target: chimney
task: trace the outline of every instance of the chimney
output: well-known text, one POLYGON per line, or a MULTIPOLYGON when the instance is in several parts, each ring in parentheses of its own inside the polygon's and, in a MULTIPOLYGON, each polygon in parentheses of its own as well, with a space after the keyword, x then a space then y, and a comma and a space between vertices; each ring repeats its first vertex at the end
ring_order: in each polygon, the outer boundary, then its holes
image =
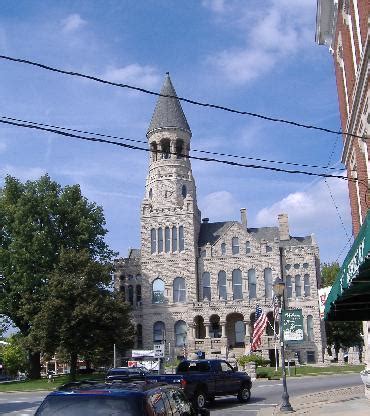
POLYGON ((241 222, 244 227, 247 228, 247 213, 246 208, 241 208, 240 210, 241 218, 241 222))
POLYGON ((279 231, 279 236, 281 241, 289 240, 290 239, 289 228, 288 218, 288 214, 283 213, 278 215, 279 231))
POLYGON ((209 222, 209 218, 203 218, 202 221, 204 223, 208 223, 209 222))

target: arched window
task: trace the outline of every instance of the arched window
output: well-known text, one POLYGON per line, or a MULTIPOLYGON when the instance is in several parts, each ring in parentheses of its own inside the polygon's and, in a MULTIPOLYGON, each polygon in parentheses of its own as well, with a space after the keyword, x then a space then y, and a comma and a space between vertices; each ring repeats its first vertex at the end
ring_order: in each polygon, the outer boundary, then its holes
POLYGON ((308 297, 311 295, 310 290, 310 278, 309 274, 305 274, 304 277, 304 294, 307 298, 308 297))
POLYGON ((226 255, 226 245, 227 244, 223 243, 221 245, 221 255, 226 255))
POLYGON ((153 281, 152 288, 152 303, 164 303, 165 301, 164 290, 165 292, 165 285, 163 280, 159 278, 158 278, 153 281))
POLYGON ((179 226, 179 252, 184 251, 184 228, 183 226, 179 226))
POLYGON ((272 292, 272 272, 271 268, 265 268, 264 270, 264 274, 265 292, 265 297, 268 298, 272 298, 273 293, 272 292))
POLYGON ((248 282, 249 298, 252 299, 256 298, 257 296, 257 285, 256 274, 255 269, 249 269, 248 272, 248 282))
POLYGON ((233 294, 233 298, 234 300, 239 299, 243 299, 242 288, 242 274, 240 270, 238 269, 236 269, 232 271, 232 280, 233 294))
POLYGON ((181 193, 182 191, 182 197, 185 198, 186 198, 187 194, 187 189, 185 185, 183 185, 182 188, 181 193))
POLYGON ((184 150, 183 141, 179 139, 177 140, 176 141, 176 158, 179 159, 183 158, 184 156, 184 150))
POLYGON ((292 286, 292 277, 288 275, 286 278, 286 294, 287 298, 292 298, 293 293, 292 286))
POLYGON ((163 343, 165 339, 165 325, 162 321, 158 321, 154 323, 153 328, 153 342, 156 343, 163 343))
POLYGON ((140 324, 138 324, 136 330, 137 342, 137 346, 138 348, 142 348, 143 346, 142 329, 142 325, 140 324))
POLYGON ((178 303, 182 303, 186 302, 186 294, 185 279, 181 277, 177 277, 174 279, 173 286, 173 302, 178 303))
POLYGON ((234 255, 239 254, 239 241, 238 237, 233 237, 232 240, 232 254, 234 255))
POLYGON ((227 300, 227 295, 226 276, 226 272, 224 271, 220 271, 218 274, 218 291, 219 299, 226 300, 227 300))
POLYGON ((202 276, 202 300, 206 300, 210 301, 211 299, 211 292, 210 277, 210 273, 208 272, 204 272, 202 276))
POLYGON ((170 252, 170 229, 169 227, 165 227, 165 252, 168 253, 170 252))
POLYGON ((134 297, 134 290, 132 285, 129 285, 128 288, 128 300, 131 305, 133 305, 134 297))
POLYGON ((170 140, 168 139, 164 139, 161 141, 161 145, 162 159, 169 159, 170 157, 170 140))
POLYGON ((245 250, 246 254, 249 254, 251 252, 250 241, 246 241, 245 246, 245 250))
POLYGON ((137 285, 136 288, 136 301, 138 305, 141 301, 142 297, 141 289, 141 285, 137 285))
POLYGON ((175 226, 173 227, 172 228, 172 252, 177 251, 177 227, 175 226))
POLYGON ((302 296, 301 283, 301 277, 300 275, 296 275, 295 278, 295 291, 296 297, 300 297, 302 296))
POLYGON ((160 226, 160 228, 158 228, 158 252, 161 253, 163 252, 163 230, 160 226))
POLYGON ((155 228, 151 229, 151 254, 157 253, 156 252, 156 236, 157 234, 155 229, 153 229, 155 228))
POLYGON ((152 160, 153 161, 157 161, 157 154, 158 150, 156 141, 151 143, 152 160))
POLYGON ((186 345, 187 335, 187 326, 185 322, 181 320, 176 322, 174 326, 175 338, 175 346, 177 347, 181 347, 186 345))
POLYGON ((314 339, 313 319, 312 315, 308 315, 307 318, 307 337, 308 341, 313 341, 314 339))
POLYGON ((124 285, 123 284, 120 288, 120 289, 124 303, 126 300, 126 289, 124 285))

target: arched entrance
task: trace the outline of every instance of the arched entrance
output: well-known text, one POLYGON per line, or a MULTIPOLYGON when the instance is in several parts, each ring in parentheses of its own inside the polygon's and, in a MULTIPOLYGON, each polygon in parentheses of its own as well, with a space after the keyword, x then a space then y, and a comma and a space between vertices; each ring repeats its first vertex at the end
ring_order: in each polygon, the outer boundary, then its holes
POLYGON ((220 318, 219 316, 215 314, 216 315, 211 315, 210 320, 210 337, 213 338, 221 338, 222 334, 222 332, 220 322, 220 318))
POLYGON ((245 328, 244 317, 241 313, 231 313, 226 318, 226 332, 228 343, 228 348, 240 347, 244 347, 245 343, 244 341, 246 332, 245 328))

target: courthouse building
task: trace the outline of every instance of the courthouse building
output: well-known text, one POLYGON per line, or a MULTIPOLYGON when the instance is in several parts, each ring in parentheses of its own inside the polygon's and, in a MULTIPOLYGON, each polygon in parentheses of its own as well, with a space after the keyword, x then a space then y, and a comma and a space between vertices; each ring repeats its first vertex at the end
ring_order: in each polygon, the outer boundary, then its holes
POLYGON ((280 214, 276 220, 276 226, 255 228, 248 223, 246 208, 240 209, 240 221, 228 220, 221 222, 212 222, 207 218, 202 218, 197 203, 196 187, 189 156, 192 134, 168 73, 161 91, 156 106, 147 133, 150 152, 148 171, 141 208, 141 248, 129 250, 128 257, 116 260, 115 284, 117 289, 123 291, 126 299, 132 306, 132 314, 136 329, 136 349, 152 349, 154 343, 165 343, 167 355, 174 357, 183 355, 185 348, 188 352, 203 351, 207 356, 224 355, 232 349, 238 356, 249 351, 256 305, 260 305, 268 317, 270 322, 262 339, 261 349, 264 356, 274 361, 272 286, 275 279, 281 276, 286 284, 286 307, 302 309, 304 320, 304 342, 288 347, 297 353, 301 362, 321 362, 323 355, 323 341, 319 315, 317 290, 320 283, 319 252, 314 236, 291 236, 287 214, 280 214))

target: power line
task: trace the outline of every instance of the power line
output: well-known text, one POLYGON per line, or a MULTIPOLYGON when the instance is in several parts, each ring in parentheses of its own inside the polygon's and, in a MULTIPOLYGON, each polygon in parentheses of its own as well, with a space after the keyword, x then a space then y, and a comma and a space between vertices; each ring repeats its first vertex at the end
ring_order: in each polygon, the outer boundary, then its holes
MULTIPOLYGON (((0 123, 21 127, 45 131, 71 138, 75 138, 88 141, 111 144, 134 150, 139 150, 148 152, 152 151, 150 149, 128 144, 126 143, 118 142, 101 138, 82 136, 52 128, 43 127, 32 124, 22 123, 1 119, 0 123)), ((220 163, 233 166, 248 168, 259 169, 292 174, 302 174, 312 176, 327 178, 336 178, 344 180, 357 180, 354 178, 348 178, 345 176, 335 175, 324 173, 317 173, 298 170, 288 170, 280 168, 264 166, 252 164, 242 164, 242 163, 225 160, 193 156, 179 155, 181 156, 196 160, 220 163)), ((170 152, 168 154, 176 154, 170 152)))
POLYGON ((293 121, 282 119, 272 117, 252 112, 233 109, 232 108, 214 104, 197 101, 183 97, 169 95, 165 95, 143 88, 121 83, 118 83, 102 79, 94 76, 81 73, 74 71, 69 71, 49 66, 41 63, 23 59, 10 57, 5 55, 0 55, 0 58, 5 60, 34 66, 57 73, 79 77, 95 81, 101 83, 122 88, 125 88, 137 91, 151 95, 177 99, 181 101, 195 105, 216 109, 240 115, 246 115, 268 121, 281 123, 303 128, 315 130, 338 135, 345 135, 357 138, 363 138, 360 136, 347 132, 338 131, 317 126, 305 124, 293 121))
MULTIPOLYGON (((32 124, 40 126, 62 130, 70 131, 82 134, 86 134, 101 137, 105 137, 111 139, 115 139, 127 141, 136 143, 147 144, 147 141, 136 139, 125 138, 123 137, 94 132, 85 131, 76 129, 47 124, 43 123, 20 119, 15 118, 6 116, 0 116, 0 117, 4 119, 22 123, 32 124)), ((209 154, 215 156, 219 156, 235 158, 247 160, 253 160, 261 162, 280 164, 302 167, 336 170, 337 171, 338 169, 334 167, 314 165, 299 163, 282 161, 270 160, 261 158, 253 157, 249 157, 241 155, 237 155, 225 153, 214 152, 203 150, 191 149, 192 152, 196 152, 200 153, 209 154)))

